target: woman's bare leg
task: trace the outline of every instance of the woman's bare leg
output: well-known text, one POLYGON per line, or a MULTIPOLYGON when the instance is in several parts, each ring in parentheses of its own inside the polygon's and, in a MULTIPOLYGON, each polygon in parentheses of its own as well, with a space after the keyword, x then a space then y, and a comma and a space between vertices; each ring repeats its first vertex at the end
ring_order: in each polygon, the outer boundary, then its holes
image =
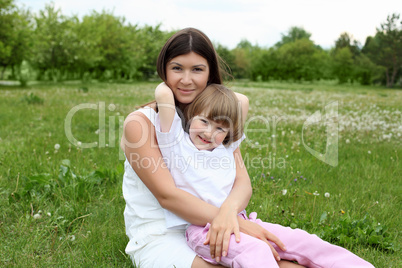
MULTIPOLYGON (((196 256, 192 264, 191 268, 215 268, 224 267, 219 265, 214 265, 209 263, 205 261, 201 258, 197 256, 196 256)), ((284 260, 282 260, 278 262, 279 267, 282 268, 305 268, 305 267, 298 264, 296 264, 292 262, 284 260)))
POLYGON ((300 268, 305 267, 298 264, 296 264, 292 262, 284 260, 282 260, 278 262, 279 267, 282 268, 300 268))
MULTIPOLYGON (((191 268, 215 268, 224 267, 220 265, 214 265, 209 263, 205 261, 201 258, 197 256, 196 256, 192 264, 191 268)), ((292 268, 294 267, 290 267, 288 268, 292 268)))

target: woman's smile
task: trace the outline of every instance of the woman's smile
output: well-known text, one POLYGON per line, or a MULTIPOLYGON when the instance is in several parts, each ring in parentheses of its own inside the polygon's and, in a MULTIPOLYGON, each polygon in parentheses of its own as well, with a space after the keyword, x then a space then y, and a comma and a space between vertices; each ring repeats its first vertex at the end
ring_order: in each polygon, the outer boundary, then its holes
POLYGON ((169 61, 166 66, 167 84, 171 89, 177 101, 183 104, 187 104, 192 102, 196 96, 206 88, 209 75, 209 66, 207 60, 203 57, 193 52, 187 54, 178 56, 169 61))

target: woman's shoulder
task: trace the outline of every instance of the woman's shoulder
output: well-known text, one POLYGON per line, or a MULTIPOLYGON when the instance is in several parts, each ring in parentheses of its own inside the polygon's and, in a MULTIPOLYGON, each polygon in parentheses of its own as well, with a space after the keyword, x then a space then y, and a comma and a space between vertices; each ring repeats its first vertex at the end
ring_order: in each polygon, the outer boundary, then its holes
POLYGON ((235 92, 234 92, 239 101, 243 104, 241 105, 247 105, 247 108, 249 104, 249 100, 247 96, 241 93, 235 92))
POLYGON ((129 114, 127 115, 126 120, 129 119, 129 120, 134 118, 132 117, 139 117, 137 116, 144 117, 148 117, 157 113, 156 108, 156 103, 151 103, 144 106, 142 106, 137 109, 133 111, 129 114))
POLYGON ((156 112, 156 104, 151 103, 134 111, 127 115, 124 122, 124 129, 131 128, 137 128, 139 123, 141 126, 145 126, 142 124, 151 125, 155 125, 156 117, 157 113, 156 112))

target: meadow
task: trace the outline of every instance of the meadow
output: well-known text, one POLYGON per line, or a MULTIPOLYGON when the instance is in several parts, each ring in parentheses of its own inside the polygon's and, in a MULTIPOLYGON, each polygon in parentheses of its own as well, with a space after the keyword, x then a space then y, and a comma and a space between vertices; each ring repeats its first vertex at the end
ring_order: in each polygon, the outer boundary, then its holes
MULTIPOLYGON (((262 220, 304 229, 329 241, 347 248, 378 267, 402 267, 401 249, 401 180, 402 90, 349 84, 339 85, 333 82, 297 83, 274 82, 258 83, 239 81, 227 84, 234 90, 247 95, 250 100, 250 111, 245 127, 246 140, 240 145, 253 187, 253 196, 247 208, 248 212, 256 211, 262 220)), ((123 119, 136 107, 153 99, 153 90, 157 84, 149 82, 130 84, 104 83, 83 84, 68 82, 56 84, 32 84, 25 88, 14 86, 0 86, 0 267, 132 267, 131 259, 123 252, 128 241, 125 234, 123 214, 125 204, 121 190, 124 158, 119 147, 123 119)))

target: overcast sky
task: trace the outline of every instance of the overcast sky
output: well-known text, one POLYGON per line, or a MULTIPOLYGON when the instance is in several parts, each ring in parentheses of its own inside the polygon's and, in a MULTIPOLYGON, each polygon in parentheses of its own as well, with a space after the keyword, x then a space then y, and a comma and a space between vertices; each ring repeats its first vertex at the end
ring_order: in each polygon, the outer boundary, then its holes
MULTIPOLYGON (((381 23, 386 21, 387 16, 393 13, 398 13, 402 15, 402 0, 263 0, 206 0, 200 1, 180 0, 54 0, 55 6, 61 9, 63 14, 69 16, 75 14, 81 17, 88 14, 93 10, 100 11, 105 10, 112 11, 115 16, 125 17, 128 22, 142 26, 146 24, 154 26, 161 24, 163 30, 175 30, 187 27, 195 27, 206 33, 212 40, 229 48, 234 48, 242 39, 246 39, 255 45, 269 47, 280 41, 282 33, 286 33, 290 27, 295 26, 302 27, 312 34, 311 39, 317 44, 325 48, 333 47, 336 39, 344 32, 348 32, 363 45, 367 36, 373 36, 381 23)), ((45 0, 15 0, 19 7, 23 5, 35 12, 44 8, 46 3, 51 3, 45 0)))

